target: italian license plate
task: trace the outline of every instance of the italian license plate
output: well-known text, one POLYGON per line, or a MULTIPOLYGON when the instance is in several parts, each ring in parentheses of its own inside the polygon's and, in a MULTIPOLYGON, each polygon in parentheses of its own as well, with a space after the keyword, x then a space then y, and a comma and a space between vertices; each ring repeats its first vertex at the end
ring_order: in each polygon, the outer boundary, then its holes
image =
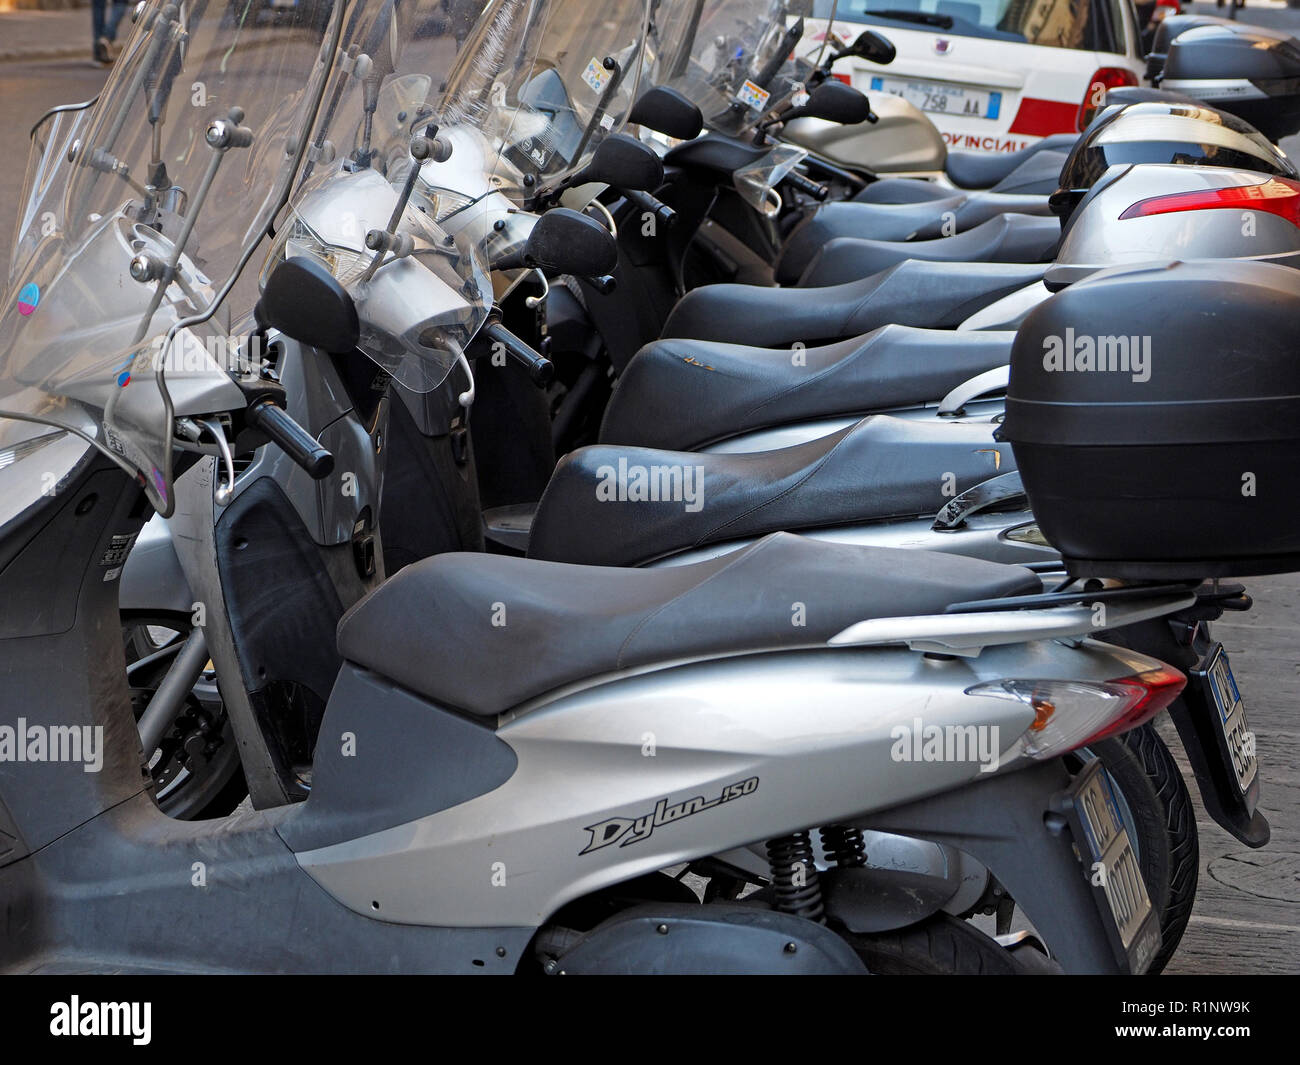
POLYGON ((883 92, 904 98, 924 112, 994 120, 999 117, 1003 93, 950 83, 922 81, 874 76, 871 80, 871 91, 883 92))
POLYGON ((1131 972, 1140 973, 1146 970, 1159 947, 1160 937, 1158 922, 1123 818, 1110 779, 1099 760, 1093 759, 1083 769, 1071 788, 1077 842, 1102 913, 1112 919, 1115 933, 1113 940, 1117 956, 1127 960, 1131 972))
POLYGON ((1247 725, 1244 705, 1226 653, 1221 645, 1216 644, 1208 656, 1206 668, 1193 672, 1206 686, 1217 713, 1217 720, 1225 742, 1228 757, 1238 789, 1244 797, 1259 773, 1254 735, 1247 725))

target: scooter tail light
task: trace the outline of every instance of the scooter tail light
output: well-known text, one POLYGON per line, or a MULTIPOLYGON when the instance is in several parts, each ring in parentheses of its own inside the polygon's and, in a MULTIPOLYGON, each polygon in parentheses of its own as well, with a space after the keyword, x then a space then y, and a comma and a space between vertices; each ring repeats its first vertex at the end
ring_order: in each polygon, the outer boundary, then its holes
POLYGON ((1224 188, 1197 190, 1162 195, 1138 201, 1130 206, 1120 215, 1120 219, 1143 218, 1162 214, 1219 209, 1267 212, 1282 218, 1300 228, 1300 181, 1286 178, 1275 177, 1258 184, 1229 186, 1224 188))
POLYGON ((1134 87, 1140 84, 1135 73, 1127 68, 1113 67, 1101 67, 1091 77, 1079 108, 1076 125, 1080 132, 1084 131, 1098 112, 1105 104, 1107 90, 1114 88, 1134 87))
POLYGON ((966 690, 966 694, 1020 701, 1035 715, 1022 734, 1002 755, 1003 763, 1022 757, 1038 760, 1050 759, 1103 738, 1137 727, 1168 706, 1179 694, 1187 682, 1183 674, 1165 665, 1156 669, 1108 681, 1003 679, 981 683, 966 690))

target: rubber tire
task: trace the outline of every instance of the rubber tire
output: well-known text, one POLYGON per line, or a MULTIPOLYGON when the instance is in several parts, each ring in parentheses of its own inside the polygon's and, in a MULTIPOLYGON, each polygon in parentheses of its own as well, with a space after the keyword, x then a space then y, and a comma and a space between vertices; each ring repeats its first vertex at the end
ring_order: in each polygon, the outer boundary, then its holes
POLYGON ((1119 739, 1140 762, 1165 811, 1166 831, 1169 843, 1169 894, 1163 911, 1161 924, 1162 944, 1148 971, 1151 976, 1162 972, 1178 947, 1191 917, 1199 879, 1199 837, 1192 799, 1183 777, 1170 751, 1151 725, 1147 724, 1123 734, 1119 739))
POLYGON ((939 913, 915 925, 897 931, 868 935, 860 935, 844 931, 840 933, 852 947, 872 974, 883 975, 1021 975, 1025 972, 1009 951, 968 923, 944 913, 939 913))
POLYGON ((1199 844, 1191 799, 1177 764, 1149 723, 1118 736, 1089 745, 1123 793, 1133 819, 1142 874, 1159 916, 1162 944, 1146 973, 1153 976, 1162 972, 1179 945, 1191 914, 1199 871, 1199 844))

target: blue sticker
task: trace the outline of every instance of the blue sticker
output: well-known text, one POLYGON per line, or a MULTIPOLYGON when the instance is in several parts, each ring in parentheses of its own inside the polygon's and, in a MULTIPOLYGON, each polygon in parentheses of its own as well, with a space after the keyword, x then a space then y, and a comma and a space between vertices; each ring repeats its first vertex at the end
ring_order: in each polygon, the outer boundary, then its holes
POLYGON ((28 283, 21 288, 17 298, 19 314, 25 317, 29 316, 36 310, 40 300, 40 288, 34 283, 28 283))

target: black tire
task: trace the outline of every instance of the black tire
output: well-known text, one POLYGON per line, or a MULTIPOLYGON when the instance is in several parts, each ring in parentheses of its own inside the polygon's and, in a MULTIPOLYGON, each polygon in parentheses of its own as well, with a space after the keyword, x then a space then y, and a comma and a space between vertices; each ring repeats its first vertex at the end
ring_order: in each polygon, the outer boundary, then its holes
POLYGON ((897 931, 868 935, 841 932, 871 973, 879 975, 1020 975, 1025 972, 1010 952, 972 925, 941 912, 917 924, 897 931))
POLYGON ((1199 840, 1193 803, 1184 779, 1172 755, 1152 726, 1148 724, 1123 734, 1120 739, 1141 764, 1164 808, 1166 831, 1169 843, 1169 892, 1161 920, 1162 945, 1148 972, 1153 975, 1162 972, 1179 945, 1192 913, 1199 878, 1199 840))
POLYGON ((1162 741, 1149 724, 1092 745, 1084 753, 1099 757, 1127 806, 1134 829, 1134 843, 1147 890, 1159 915, 1162 945, 1148 969, 1148 975, 1160 974, 1178 947, 1190 917, 1199 874, 1199 844, 1191 799, 1179 769, 1162 741))
MULTIPOLYGON (((160 751, 146 752, 146 763, 154 780, 156 802, 166 815, 181 820, 196 820, 227 815, 246 793, 235 736, 214 683, 204 682, 193 691, 185 708, 190 720, 205 719, 212 723, 215 750, 197 761, 187 756, 178 743, 184 733, 179 722, 164 739, 160 751)), ((166 662, 155 668, 135 667, 152 653, 189 635, 190 617, 165 611, 143 612, 123 611, 121 615, 125 655, 129 671, 135 670, 128 680, 134 712, 138 720, 166 672, 166 662)))

